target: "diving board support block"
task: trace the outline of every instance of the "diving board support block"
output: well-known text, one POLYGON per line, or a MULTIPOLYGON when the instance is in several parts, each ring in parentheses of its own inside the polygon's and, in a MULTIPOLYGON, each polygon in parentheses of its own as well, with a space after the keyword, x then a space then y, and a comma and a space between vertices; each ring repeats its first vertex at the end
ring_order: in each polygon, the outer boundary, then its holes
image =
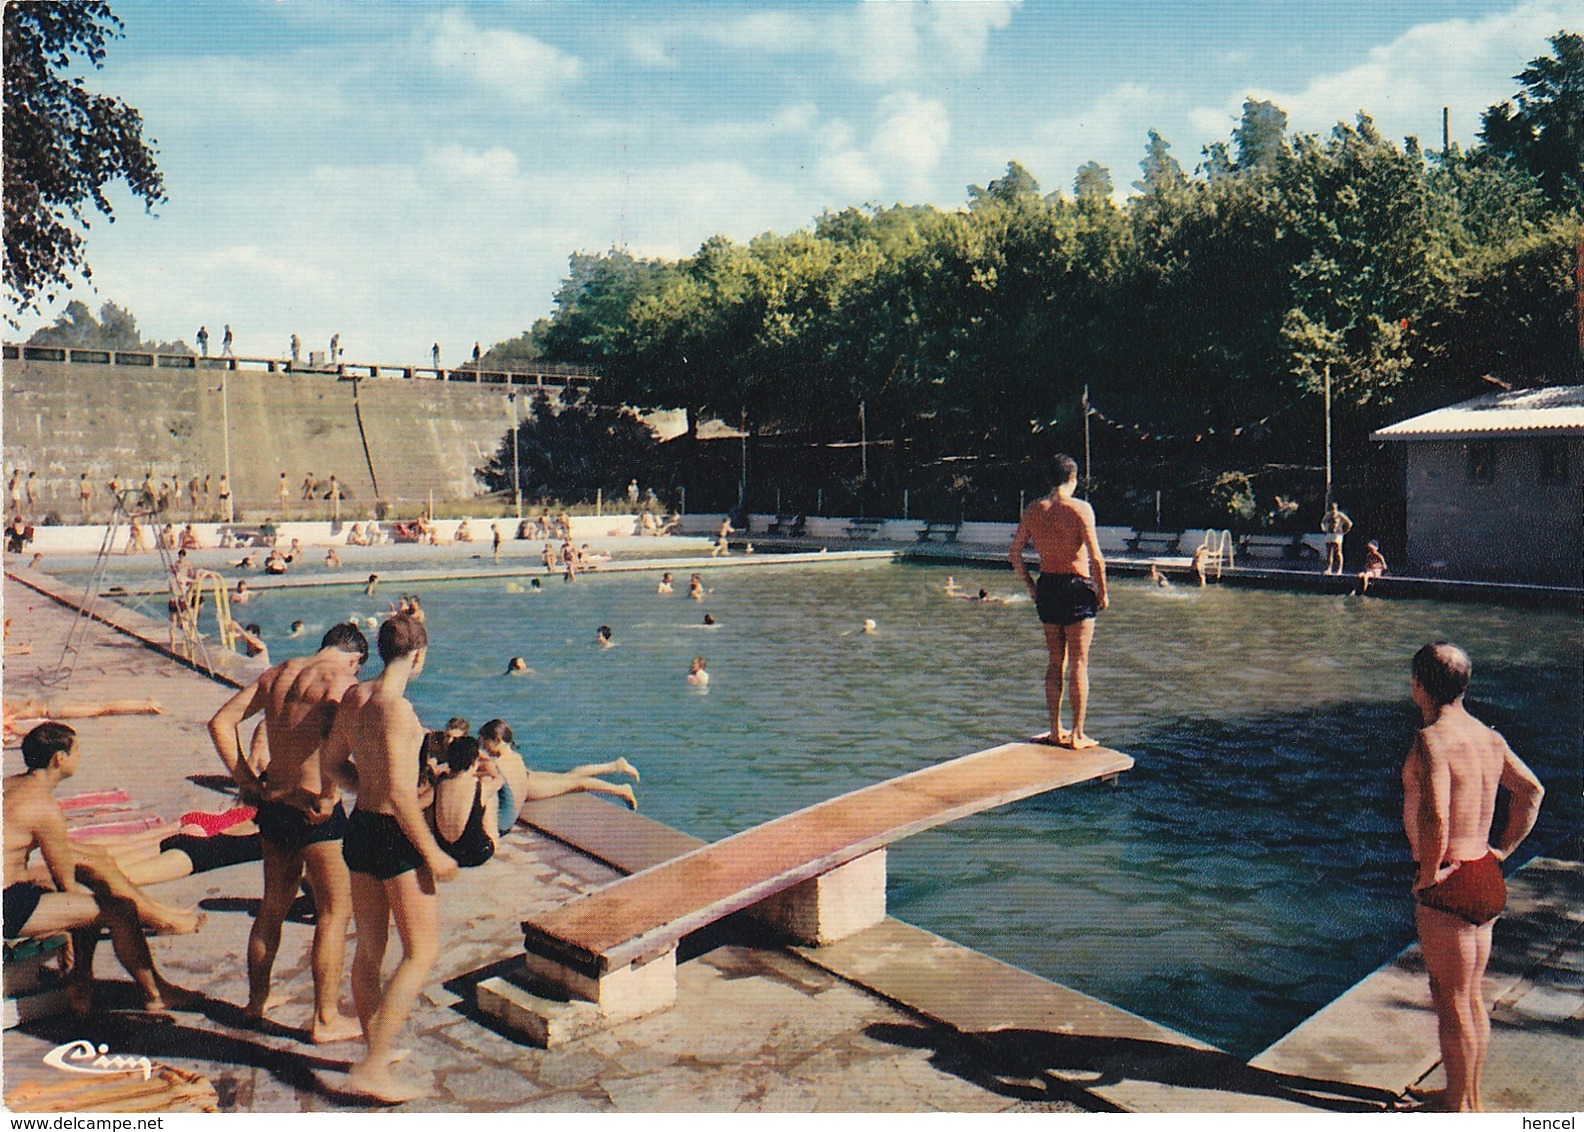
POLYGON ((885 846, 917 832, 1060 787, 1113 777, 1134 765, 1130 756, 1103 748, 1076 751, 1031 743, 1011 743, 940 763, 839 796, 652 865, 523 922, 526 956, 520 973, 479 984, 479 1007, 546 1046, 668 1007, 676 1000, 676 948, 684 937, 742 910, 775 928, 788 943, 830 944, 881 922, 885 916, 885 846))

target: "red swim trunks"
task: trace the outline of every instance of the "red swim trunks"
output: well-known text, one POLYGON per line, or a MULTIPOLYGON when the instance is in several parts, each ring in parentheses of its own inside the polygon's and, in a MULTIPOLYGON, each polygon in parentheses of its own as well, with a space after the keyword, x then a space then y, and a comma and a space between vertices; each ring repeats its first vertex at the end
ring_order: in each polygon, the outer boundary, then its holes
POLYGON ((1491 852, 1481 859, 1454 863, 1454 871, 1442 881, 1415 894, 1418 903, 1458 917, 1473 925, 1482 925, 1498 917, 1505 908, 1506 888, 1498 858, 1491 852))
POLYGON ((239 806, 221 813, 190 812, 183 815, 180 820, 180 826, 197 826, 204 830, 203 836, 215 836, 240 823, 253 820, 257 810, 251 806, 239 806))

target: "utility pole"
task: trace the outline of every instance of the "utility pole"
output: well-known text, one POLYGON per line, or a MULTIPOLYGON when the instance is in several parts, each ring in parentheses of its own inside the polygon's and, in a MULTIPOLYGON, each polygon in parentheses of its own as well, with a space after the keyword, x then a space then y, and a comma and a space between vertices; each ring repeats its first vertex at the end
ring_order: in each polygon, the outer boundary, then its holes
POLYGON ((1576 292, 1576 316, 1579 351, 1580 372, 1584 375, 1584 225, 1581 225, 1578 243, 1576 249, 1575 270, 1576 292))
POLYGON ((514 506, 517 518, 521 521, 522 515, 520 485, 520 466, 518 417, 515 411, 515 391, 507 393, 509 408, 512 420, 513 474, 514 506))
POLYGON ((868 474, 867 467, 867 439, 866 416, 866 402, 860 401, 859 417, 861 436, 861 471, 863 479, 867 483, 868 474))
POLYGON ((1327 361, 1324 371, 1324 401, 1325 425, 1324 429, 1325 445, 1325 503, 1328 509, 1332 499, 1332 442, 1331 399, 1331 365, 1327 361))
POLYGON ((1448 154, 1450 147, 1449 120, 1449 107, 1444 107, 1442 124, 1443 130, 1443 155, 1448 154))
POLYGON ((1091 461, 1089 386, 1086 384, 1083 391, 1082 404, 1084 427, 1084 457, 1085 461, 1084 482, 1084 498, 1088 498, 1088 493, 1092 488, 1091 461))

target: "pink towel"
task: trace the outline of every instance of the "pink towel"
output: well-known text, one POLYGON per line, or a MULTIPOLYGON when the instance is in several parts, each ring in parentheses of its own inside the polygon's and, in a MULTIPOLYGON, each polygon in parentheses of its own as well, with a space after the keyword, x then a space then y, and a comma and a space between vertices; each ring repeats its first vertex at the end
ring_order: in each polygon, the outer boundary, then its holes
POLYGON ((141 832, 153 829, 170 828, 163 818, 151 813, 143 812, 118 820, 86 825, 69 829, 68 836, 71 841, 90 841, 115 836, 141 832))
POLYGON ((85 793, 57 800, 62 810, 69 813, 75 810, 87 809, 127 803, 132 800, 130 796, 124 789, 114 789, 85 793))

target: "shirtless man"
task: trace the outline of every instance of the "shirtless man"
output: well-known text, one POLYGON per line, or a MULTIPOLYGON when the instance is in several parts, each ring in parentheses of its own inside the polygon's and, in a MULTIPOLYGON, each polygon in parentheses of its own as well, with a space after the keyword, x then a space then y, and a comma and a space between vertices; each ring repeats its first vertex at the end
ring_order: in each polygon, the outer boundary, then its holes
POLYGON ((1009 559, 1035 601, 1050 656, 1045 683, 1050 722, 1049 743, 1079 749, 1099 745, 1084 732, 1088 697, 1088 661, 1096 614, 1108 606, 1104 559, 1098 546, 1093 510, 1087 502, 1073 499, 1077 478, 1077 463, 1064 454, 1053 458, 1053 487, 1049 495, 1031 504, 1023 514, 1012 541, 1009 559), (1064 670, 1072 702, 1073 726, 1071 733, 1062 728, 1060 720, 1064 686, 1064 670), (1037 587, 1023 559, 1024 547, 1032 541, 1040 560, 1040 576, 1037 587))
POLYGON ((1410 694, 1425 724, 1415 737, 1402 770, 1404 829, 1419 870, 1413 886, 1417 927, 1434 1005, 1447 1084, 1444 1090, 1421 1095, 1427 1107, 1445 1111, 1482 1111, 1480 1079, 1490 1039, 1490 1019, 1482 998, 1482 979, 1490 954, 1494 921, 1504 907, 1506 894, 1500 866, 1533 828, 1544 791, 1540 782, 1497 732, 1467 713, 1463 699, 1471 677, 1470 658, 1457 647, 1441 640, 1422 647, 1412 660, 1410 694), (1505 827, 1493 846, 1489 840, 1499 785, 1512 794, 1505 827))
POLYGON ((149 898, 127 879, 106 851, 70 844, 65 816, 54 796, 55 789, 76 771, 81 757, 74 729, 51 721, 31 729, 22 742, 25 772, 5 779, 3 794, 4 933, 7 938, 47 936, 70 930, 75 947, 73 967, 68 977, 68 996, 74 1010, 85 1017, 91 1009, 93 957, 102 926, 109 930, 114 951, 142 995, 146 1010, 162 1012, 187 1003, 192 994, 168 982, 156 971, 143 931, 144 925, 164 934, 192 933, 202 926, 203 916, 169 907, 149 898), (43 858, 54 889, 26 879, 29 857, 36 848, 43 858), (81 874, 93 888, 78 881, 81 874))
POLYGON ((243 801, 256 805, 263 853, 264 893, 248 941, 249 998, 244 1012, 248 1018, 262 1021, 270 1004, 270 983, 284 919, 299 890, 306 868, 316 901, 312 954, 315 1006, 309 1035, 316 1044, 343 1041, 359 1036, 358 1024, 340 1013, 339 995, 348 925, 352 911, 350 881, 340 850, 346 823, 335 779, 323 770, 320 750, 339 702, 352 686, 368 651, 367 640, 355 626, 342 623, 327 631, 316 654, 282 662, 231 698, 209 722, 209 731, 219 756, 239 786, 243 801), (262 710, 271 759, 264 779, 259 779, 243 756, 238 729, 244 720, 262 710))
POLYGON ((1345 535, 1351 530, 1353 525, 1349 517, 1338 508, 1333 500, 1321 520, 1321 529, 1324 534, 1326 557, 1325 575, 1341 574, 1343 570, 1343 544, 1345 535))
POLYGON ((350 872, 358 941, 352 972, 354 996, 368 1051, 352 1068, 347 1082, 352 1091, 392 1104, 423 1097, 428 1090, 410 1079, 399 1081, 389 1071, 397 1055, 394 1044, 438 955, 436 883, 456 877, 458 865, 436 842, 418 803, 419 758, 425 730, 404 694, 409 681, 422 671, 428 639, 423 624, 406 615, 393 616, 380 627, 377 646, 385 668, 378 677, 347 690, 324 748, 324 766, 357 793, 357 804, 348 821, 343 853, 350 872), (403 958, 382 988, 381 972, 392 916, 403 946, 403 958))

